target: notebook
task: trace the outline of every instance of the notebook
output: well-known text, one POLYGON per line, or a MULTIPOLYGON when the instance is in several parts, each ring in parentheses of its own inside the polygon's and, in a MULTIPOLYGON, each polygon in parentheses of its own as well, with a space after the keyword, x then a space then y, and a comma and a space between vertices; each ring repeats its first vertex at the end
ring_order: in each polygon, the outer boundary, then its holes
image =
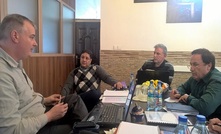
POLYGON ((129 94, 129 90, 105 90, 103 94, 102 101, 102 103, 113 103, 124 104, 126 102, 128 94, 129 94))
POLYGON ((122 121, 119 126, 117 130, 118 131, 114 133, 119 134, 149 134, 147 133, 152 134, 160 134, 160 128, 158 126, 154 126, 141 124, 131 123, 122 121))
POLYGON ((120 96, 116 97, 105 97, 105 95, 102 99, 102 103, 110 103, 123 104, 126 102, 127 98, 127 97, 122 96, 118 97, 120 96))
POLYGON ((167 112, 155 111, 145 111, 146 121, 147 119, 147 124, 154 125, 169 125, 176 126, 178 124, 178 120, 176 116, 171 112, 167 112))
MULTIPOLYGON (((166 111, 168 112, 158 111, 145 111, 145 115, 146 119, 148 125, 153 125, 168 126, 175 127, 178 123, 178 117, 181 115, 186 116, 187 113, 181 113, 166 111)), ((196 121, 190 120, 188 117, 187 124, 188 125, 190 126, 196 123, 194 122, 196 121)))
MULTIPOLYGON (((121 121, 125 121, 127 117, 129 112, 129 108, 131 104, 132 98, 134 93, 135 85, 136 85, 134 80, 130 84, 129 89, 129 93, 127 97, 126 101, 124 105, 121 105, 113 103, 100 103, 93 108, 92 110, 84 120, 93 121, 99 125, 100 125, 101 128, 110 128, 117 127, 121 121), (108 112, 110 109, 111 113, 108 112)), ((116 92, 118 92, 117 90, 116 92)))
POLYGON ((128 95, 129 90, 120 90, 122 91, 118 90, 117 91, 111 90, 105 90, 103 94, 104 97, 114 97, 112 96, 117 97, 129 96, 128 95))
POLYGON ((139 85, 146 81, 148 81, 152 79, 155 80, 160 80, 164 82, 169 84, 169 72, 167 71, 162 71, 146 70, 138 70, 137 72, 136 79, 137 79, 136 83, 139 85))

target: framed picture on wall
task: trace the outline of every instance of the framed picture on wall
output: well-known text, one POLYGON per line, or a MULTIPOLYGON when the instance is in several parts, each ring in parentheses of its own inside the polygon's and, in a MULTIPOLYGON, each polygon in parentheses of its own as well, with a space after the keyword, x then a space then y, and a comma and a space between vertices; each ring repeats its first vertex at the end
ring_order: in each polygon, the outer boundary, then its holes
POLYGON ((166 2, 168 0, 134 0, 134 3, 138 3, 149 2, 166 2))
POLYGON ((169 23, 194 23, 201 22, 202 18, 202 0, 167 0, 167 17, 166 22, 169 23))

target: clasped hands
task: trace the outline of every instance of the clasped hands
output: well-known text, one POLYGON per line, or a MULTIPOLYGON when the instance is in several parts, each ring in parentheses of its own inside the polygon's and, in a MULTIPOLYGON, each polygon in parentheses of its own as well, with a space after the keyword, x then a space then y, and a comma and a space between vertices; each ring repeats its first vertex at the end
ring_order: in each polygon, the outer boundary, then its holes
POLYGON ((221 120, 217 118, 212 118, 214 119, 210 119, 209 122, 208 127, 209 131, 215 134, 219 133, 220 134, 221 132, 221 120))
POLYGON ((54 94, 45 98, 44 99, 44 104, 47 106, 54 106, 47 112, 46 113, 46 114, 48 118, 48 122, 62 118, 67 112, 68 108, 68 104, 60 101, 66 96, 62 96, 59 94, 54 94))
POLYGON ((52 95, 45 98, 44 99, 44 103, 46 106, 55 105, 61 102, 61 100, 66 96, 62 96, 59 94, 52 94, 52 95))
POLYGON ((172 89, 170 93, 170 98, 173 99, 178 99, 179 102, 187 103, 187 98, 190 96, 187 94, 185 94, 181 96, 177 89, 172 89))

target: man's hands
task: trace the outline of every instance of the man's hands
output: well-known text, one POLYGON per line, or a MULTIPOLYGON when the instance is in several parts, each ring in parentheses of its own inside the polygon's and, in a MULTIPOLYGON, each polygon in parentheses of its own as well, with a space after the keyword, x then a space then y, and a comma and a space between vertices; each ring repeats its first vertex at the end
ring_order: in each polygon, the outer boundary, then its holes
POLYGON ((220 121, 218 118, 212 118, 214 119, 210 119, 209 122, 208 127, 210 132, 215 133, 213 134, 219 133, 220 134, 221 132, 221 125, 220 127, 221 123, 221 119, 220 121))
POLYGON ((59 103, 59 101, 60 103, 62 98, 63 100, 64 96, 60 97, 62 96, 59 94, 54 94, 45 98, 44 99, 44 104, 47 106, 51 105, 55 105, 59 103))
POLYGON ((187 94, 182 95, 179 99, 179 102, 182 102, 187 103, 187 98, 190 96, 187 94))
POLYGON ((172 89, 170 93, 170 98, 173 99, 179 99, 181 95, 179 93, 177 90, 178 89, 172 89))
POLYGON ((121 82, 116 82, 118 83, 114 84, 114 87, 118 89, 124 88, 123 87, 123 86, 121 82))
POLYGON ((66 103, 65 105, 62 101, 62 103, 59 103, 52 107, 49 111, 45 113, 48 118, 48 122, 49 122, 62 118, 66 113, 68 109, 68 104, 66 103))
POLYGON ((185 94, 181 96, 178 91, 177 89, 172 89, 170 93, 170 98, 173 99, 178 99, 179 102, 182 102, 187 103, 187 98, 190 96, 187 94, 185 94))
POLYGON ((67 103, 65 104, 62 102, 61 101, 64 97, 63 95, 63 97, 59 94, 54 94, 48 97, 44 98, 44 104, 48 106, 53 105, 53 106, 49 111, 45 113, 48 118, 48 122, 56 120, 62 118, 66 113, 68 109, 68 105, 67 103))

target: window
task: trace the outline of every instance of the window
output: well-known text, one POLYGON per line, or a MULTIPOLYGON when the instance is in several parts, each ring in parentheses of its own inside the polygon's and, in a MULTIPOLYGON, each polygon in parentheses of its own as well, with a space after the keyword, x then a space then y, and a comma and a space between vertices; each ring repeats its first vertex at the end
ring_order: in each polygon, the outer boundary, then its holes
POLYGON ((102 0, 76 0, 76 19, 100 19, 100 1, 102 0))
POLYGON ((54 0, 43 0, 42 7, 42 26, 43 34, 42 32, 43 49, 43 53, 59 53, 59 46, 60 42, 59 33, 60 33, 59 28, 59 18, 60 20, 59 11, 59 2, 54 0), (50 5, 50 8, 48 8, 48 5, 50 5))
POLYGON ((38 29, 36 32, 36 42, 37 40, 38 45, 34 51, 34 53, 53 54, 74 54, 74 26, 75 12, 73 6, 74 8, 74 0, 20 0, 8 0, 6 4, 8 5, 8 13, 10 14, 14 13, 18 13, 27 17, 30 19, 37 25, 38 29), (49 7, 50 4, 50 9, 49 7))
MULTIPOLYGON (((7 1, 8 9, 8 14, 12 14, 16 13, 17 14, 21 14, 29 18, 30 19, 38 26, 38 12, 37 14, 38 7, 35 5, 39 5, 38 4, 36 0, 22 0, 16 1, 18 0, 9 0, 7 1)), ((39 38, 37 33, 36 36, 36 41, 39 45, 39 38)), ((40 52, 38 50, 38 48, 39 46, 37 46, 34 51, 34 53, 40 52)))
POLYGON ((74 11, 70 9, 65 6, 63 6, 63 53, 74 53, 74 11))

